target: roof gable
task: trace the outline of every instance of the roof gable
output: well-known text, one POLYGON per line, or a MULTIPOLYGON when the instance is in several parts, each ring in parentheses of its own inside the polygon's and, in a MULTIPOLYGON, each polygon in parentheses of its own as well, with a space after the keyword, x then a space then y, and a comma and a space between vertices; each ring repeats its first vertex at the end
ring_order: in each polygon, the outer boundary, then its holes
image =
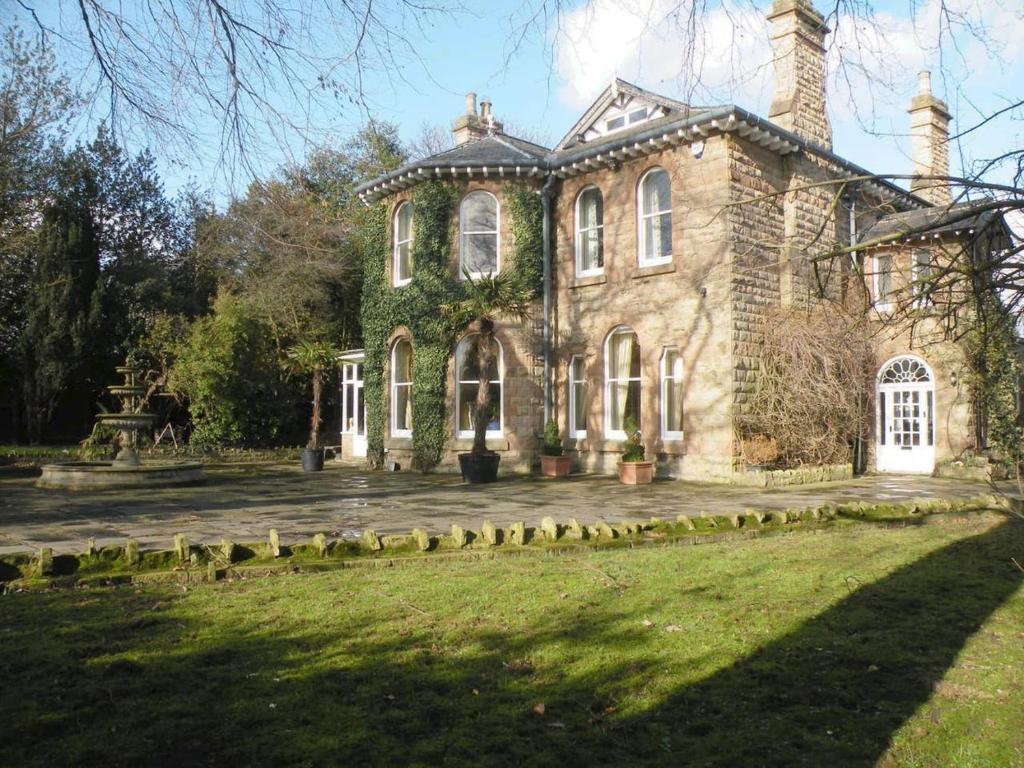
POLYGON ((602 139, 630 128, 640 127, 649 121, 671 116, 676 117, 683 116, 690 111, 687 104, 642 89, 616 77, 555 147, 556 152, 581 143, 602 139))

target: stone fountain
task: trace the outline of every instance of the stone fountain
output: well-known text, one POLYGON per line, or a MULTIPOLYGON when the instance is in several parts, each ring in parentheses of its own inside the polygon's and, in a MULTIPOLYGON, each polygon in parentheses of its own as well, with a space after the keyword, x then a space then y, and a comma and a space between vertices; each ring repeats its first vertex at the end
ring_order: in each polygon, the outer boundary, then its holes
POLYGON ((136 370, 127 364, 115 369, 125 379, 124 383, 108 386, 107 390, 122 402, 121 412, 97 414, 96 419, 99 424, 111 427, 120 432, 120 449, 114 461, 88 461, 66 462, 44 465, 37 486, 45 488, 80 490, 133 487, 143 488, 197 483, 203 479, 202 466, 195 462, 155 462, 142 465, 138 451, 139 433, 152 427, 159 417, 145 410, 147 386, 138 382, 136 370))

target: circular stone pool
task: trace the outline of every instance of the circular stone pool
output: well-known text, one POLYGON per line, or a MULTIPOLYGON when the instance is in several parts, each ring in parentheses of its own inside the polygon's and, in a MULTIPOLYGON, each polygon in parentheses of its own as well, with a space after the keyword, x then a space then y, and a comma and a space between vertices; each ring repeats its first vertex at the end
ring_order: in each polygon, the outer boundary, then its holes
POLYGON ((200 483, 204 478, 201 463, 153 463, 133 466, 109 462, 97 462, 79 461, 42 465, 42 474, 35 484, 39 487, 50 489, 83 490, 93 490, 113 488, 146 488, 200 483))

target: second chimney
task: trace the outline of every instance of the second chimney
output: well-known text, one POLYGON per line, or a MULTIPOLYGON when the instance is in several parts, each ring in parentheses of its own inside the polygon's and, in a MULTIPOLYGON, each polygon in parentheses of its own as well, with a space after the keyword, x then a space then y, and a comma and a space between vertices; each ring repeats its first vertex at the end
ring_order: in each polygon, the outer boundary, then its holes
POLYGON ((775 84, 775 92, 768 116, 779 125, 806 140, 830 150, 832 146, 831 129, 826 110, 825 81, 825 57, 824 38, 829 31, 824 22, 824 17, 813 6, 810 0, 775 0, 768 15, 771 27, 775 84))
POLYGON ((952 200, 949 182, 948 127, 950 116, 946 104, 932 95, 930 72, 923 71, 919 73, 919 92, 912 100, 909 108, 911 131, 911 154, 914 177, 911 182, 911 191, 934 205, 950 205, 952 200))
POLYGON ((466 96, 466 112, 454 120, 452 127, 456 147, 485 137, 492 133, 502 133, 502 124, 494 119, 492 112, 492 103, 485 98, 480 101, 480 113, 477 115, 477 98, 475 92, 468 92, 466 96))

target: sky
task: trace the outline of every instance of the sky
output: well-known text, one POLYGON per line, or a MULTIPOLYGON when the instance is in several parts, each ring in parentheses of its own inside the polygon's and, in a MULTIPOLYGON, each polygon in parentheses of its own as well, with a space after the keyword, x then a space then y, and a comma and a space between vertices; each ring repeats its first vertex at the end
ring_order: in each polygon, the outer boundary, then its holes
MULTIPOLYGON (((405 141, 415 140, 423 125, 449 125, 464 110, 464 93, 471 90, 493 102, 495 115, 512 133, 518 129, 553 146, 615 76, 662 94, 697 105, 732 103, 766 116, 773 89, 766 0, 710 0, 710 10, 692 27, 679 0, 563 0, 566 8, 533 28, 513 51, 513 42, 528 13, 541 7, 544 0, 464 0, 468 10, 451 15, 417 18, 412 42, 421 58, 406 56, 397 68, 367 72, 363 85, 370 112, 341 99, 314 109, 310 121, 316 140, 341 143, 370 116, 397 124, 405 141), (696 38, 695 49, 685 43, 696 38)), ((932 69, 933 93, 946 100, 954 117, 951 133, 963 131, 1009 103, 1024 98, 1024 41, 1024 0, 878 0, 872 18, 857 17, 848 11, 862 9, 864 0, 842 0, 840 16, 830 18, 828 90, 834 152, 876 173, 910 173, 907 105, 917 89, 917 72, 932 69), (983 39, 965 32, 967 24, 984 30, 983 39)), ((225 178, 213 148, 218 125, 197 111, 195 128, 208 137, 205 150, 174 158, 159 145, 151 146, 169 192, 193 180, 223 201, 244 187, 244 178, 225 178)), ((1004 118, 969 133, 950 150, 954 175, 970 163, 1024 143, 1024 122, 1004 118)), ((286 158, 270 128, 255 160, 258 171, 265 175, 286 158)), ((289 152, 299 157, 307 148, 298 136, 286 136, 289 152)), ((131 136, 137 146, 148 142, 144 130, 131 136)), ((996 172, 994 180, 1008 181, 1008 172, 996 172)))

